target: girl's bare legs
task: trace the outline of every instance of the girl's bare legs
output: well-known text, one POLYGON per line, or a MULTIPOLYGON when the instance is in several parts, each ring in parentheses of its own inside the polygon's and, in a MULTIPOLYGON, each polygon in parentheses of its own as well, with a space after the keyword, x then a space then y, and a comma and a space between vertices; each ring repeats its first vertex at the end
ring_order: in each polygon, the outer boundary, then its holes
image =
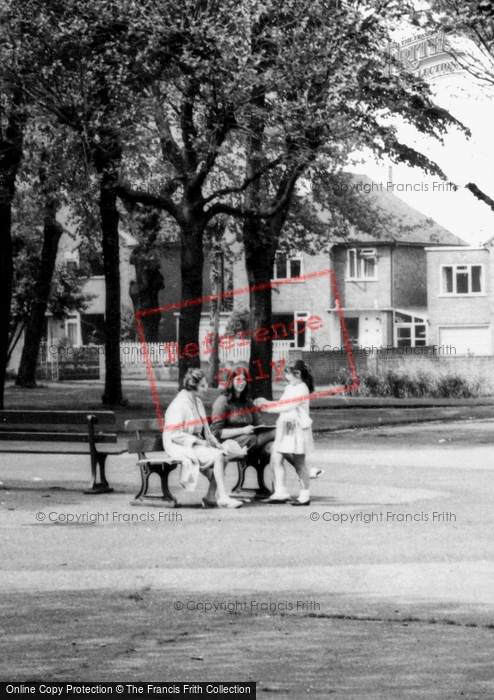
POLYGON ((213 469, 212 467, 207 467, 209 468, 203 470, 202 472, 206 477, 209 481, 209 485, 208 490, 206 495, 206 499, 211 502, 215 500, 216 491, 217 487, 213 469))
POLYGON ((271 495, 270 499, 284 499, 289 497, 289 495, 286 486, 286 473, 283 461, 284 455, 278 452, 274 451, 271 454, 271 464, 273 468, 274 478, 274 493, 271 495))
POLYGON ((231 497, 227 492, 224 480, 224 474, 228 458, 224 455, 220 453, 215 459, 213 466, 214 479, 216 483, 218 494, 218 505, 220 501, 226 503, 230 502, 232 506, 235 504, 242 505, 242 502, 231 497))
POLYGON ((310 500, 310 479, 309 472, 306 465, 304 454, 285 454, 284 456, 290 464, 292 464, 296 470, 299 481, 301 487, 301 491, 297 500, 304 502, 310 500))

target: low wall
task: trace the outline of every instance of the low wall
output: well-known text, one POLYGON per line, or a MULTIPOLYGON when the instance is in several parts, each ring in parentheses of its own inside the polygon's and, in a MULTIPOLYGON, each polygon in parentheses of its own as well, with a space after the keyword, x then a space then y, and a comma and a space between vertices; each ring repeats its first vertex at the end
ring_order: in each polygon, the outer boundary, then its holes
MULTIPOLYGON (((468 379, 484 379, 489 383, 494 383, 494 355, 483 356, 475 355, 450 355, 427 352, 428 348, 420 348, 421 354, 401 354, 397 348, 384 353, 372 353, 367 355, 360 351, 356 351, 353 356, 358 373, 368 370, 373 371, 401 370, 405 369, 415 373, 419 371, 432 371, 441 374, 456 374, 468 379)), ((350 369, 347 354, 333 354, 321 352, 307 352, 293 351, 294 359, 301 358, 310 367, 315 379, 315 384, 330 384, 338 381, 338 376, 342 368, 350 369)))

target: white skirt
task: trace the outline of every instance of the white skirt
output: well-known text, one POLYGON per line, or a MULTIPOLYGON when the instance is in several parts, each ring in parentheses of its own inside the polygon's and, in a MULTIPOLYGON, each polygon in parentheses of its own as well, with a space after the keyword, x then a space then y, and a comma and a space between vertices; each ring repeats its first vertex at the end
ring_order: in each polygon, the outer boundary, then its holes
POLYGON ((306 454, 312 450, 314 446, 312 431, 311 427, 303 429, 297 421, 284 421, 281 416, 277 419, 276 428, 276 434, 272 449, 277 452, 288 454, 306 454))

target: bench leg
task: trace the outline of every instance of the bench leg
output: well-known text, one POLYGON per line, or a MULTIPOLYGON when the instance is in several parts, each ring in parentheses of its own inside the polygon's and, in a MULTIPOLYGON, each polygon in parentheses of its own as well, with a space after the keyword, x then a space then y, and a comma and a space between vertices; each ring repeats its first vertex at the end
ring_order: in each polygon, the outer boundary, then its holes
POLYGON ((141 478, 141 486, 140 490, 136 496, 134 501, 154 501, 152 502, 160 501, 169 504, 173 507, 178 507, 177 501, 170 491, 168 485, 168 474, 177 466, 164 464, 156 466, 152 466, 147 463, 140 464, 141 478), (162 497, 156 496, 148 495, 149 480, 151 473, 156 473, 160 478, 161 483, 162 497))
POLYGON ((266 484, 264 478, 264 470, 267 465, 264 460, 260 460, 260 464, 255 464, 249 465, 246 460, 238 460, 238 477, 237 482, 232 491, 234 493, 242 490, 244 486, 247 468, 251 466, 256 470, 258 482, 258 489, 256 489, 258 497, 268 496, 271 495, 271 489, 266 484))
POLYGON ((233 488, 232 492, 236 492, 242 488, 245 481, 245 475, 248 465, 245 459, 237 459, 238 471, 238 477, 237 482, 233 488))
POLYGON ((171 493, 168 486, 168 478, 169 474, 174 467, 164 466, 159 473, 161 481, 161 485, 163 496, 163 501, 172 501, 176 507, 177 501, 171 493))
POLYGON ((101 453, 91 454, 91 484, 89 489, 83 493, 93 495, 113 492, 113 488, 110 487, 105 475, 105 464, 107 455, 101 453), (99 479, 98 476, 98 466, 99 468, 99 479))
POLYGON ((149 478, 150 474, 149 465, 147 464, 140 464, 141 483, 141 487, 138 493, 135 497, 137 499, 147 496, 149 478))

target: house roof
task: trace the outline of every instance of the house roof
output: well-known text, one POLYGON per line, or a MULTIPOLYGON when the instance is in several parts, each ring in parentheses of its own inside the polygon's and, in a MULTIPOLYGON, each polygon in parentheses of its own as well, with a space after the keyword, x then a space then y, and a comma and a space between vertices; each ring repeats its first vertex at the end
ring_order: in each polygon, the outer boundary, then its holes
MULTIPOLYGON (((345 173, 345 182, 369 202, 369 210, 373 210, 381 217, 383 221, 376 220, 375 235, 354 229, 347 237, 337 235, 334 239, 335 243, 363 243, 377 245, 381 244, 423 245, 432 246, 436 245, 467 246, 467 243, 390 192, 386 191, 386 183, 377 183, 365 175, 358 175, 351 173, 345 173)), ((331 216, 329 210, 324 210, 319 213, 322 220, 329 223, 331 216)))

